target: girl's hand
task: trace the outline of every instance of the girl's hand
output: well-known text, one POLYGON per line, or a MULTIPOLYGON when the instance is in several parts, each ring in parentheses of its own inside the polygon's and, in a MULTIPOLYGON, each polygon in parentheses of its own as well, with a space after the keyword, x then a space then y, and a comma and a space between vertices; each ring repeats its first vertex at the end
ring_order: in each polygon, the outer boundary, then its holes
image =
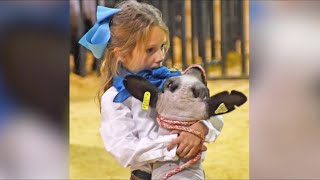
MULTIPOLYGON (((173 130, 172 132, 171 130, 171 134, 179 134, 178 138, 174 139, 167 147, 168 150, 171 150, 174 146, 178 144, 178 146, 176 154, 181 158, 191 158, 195 156, 199 151, 200 149, 205 152, 206 148, 201 142, 201 139, 197 136, 191 133, 182 131, 173 130)), ((194 124, 193 125, 189 127, 200 132, 203 136, 203 137, 207 134, 208 130, 206 126, 199 122, 194 124)))

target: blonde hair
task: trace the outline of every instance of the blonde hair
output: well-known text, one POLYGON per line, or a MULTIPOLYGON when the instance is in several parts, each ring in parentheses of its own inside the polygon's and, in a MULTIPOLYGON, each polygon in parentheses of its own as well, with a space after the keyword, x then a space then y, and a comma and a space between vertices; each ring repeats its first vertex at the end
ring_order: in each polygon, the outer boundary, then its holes
MULTIPOLYGON (((111 37, 106 49, 102 65, 100 71, 103 79, 102 86, 98 93, 99 105, 101 109, 101 98, 104 92, 112 86, 112 79, 117 73, 120 63, 119 55, 124 56, 130 55, 137 46, 139 49, 144 50, 143 45, 146 43, 148 34, 151 28, 155 26, 159 27, 166 32, 168 40, 169 32, 167 27, 163 21, 161 12, 153 6, 145 3, 141 3, 131 0, 120 3, 115 7, 121 9, 121 11, 114 15, 110 24, 111 37)), ((169 42, 167 39, 166 44, 166 52, 169 47, 169 42)))

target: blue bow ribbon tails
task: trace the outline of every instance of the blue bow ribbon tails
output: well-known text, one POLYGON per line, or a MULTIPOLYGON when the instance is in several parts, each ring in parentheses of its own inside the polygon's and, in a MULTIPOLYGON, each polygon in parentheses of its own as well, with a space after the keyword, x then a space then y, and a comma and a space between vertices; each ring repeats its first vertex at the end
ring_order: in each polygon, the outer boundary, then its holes
POLYGON ((97 21, 93 27, 80 39, 79 43, 85 47, 93 53, 94 57, 100 59, 103 57, 104 51, 110 39, 110 27, 109 27, 111 19, 112 19, 113 15, 121 11, 120 9, 110 8, 101 6, 97 6, 97 21))
POLYGON ((127 71, 121 76, 117 76, 113 77, 113 86, 117 89, 118 93, 115 97, 113 101, 114 102, 121 102, 125 101, 129 96, 130 98, 130 94, 126 89, 123 83, 124 78, 125 76, 123 75, 128 75, 132 74, 140 76, 146 79, 151 83, 161 89, 167 78, 181 75, 181 72, 179 71, 172 72, 167 68, 163 66, 161 66, 161 67, 153 69, 146 69, 141 71, 137 73, 135 73, 127 71))

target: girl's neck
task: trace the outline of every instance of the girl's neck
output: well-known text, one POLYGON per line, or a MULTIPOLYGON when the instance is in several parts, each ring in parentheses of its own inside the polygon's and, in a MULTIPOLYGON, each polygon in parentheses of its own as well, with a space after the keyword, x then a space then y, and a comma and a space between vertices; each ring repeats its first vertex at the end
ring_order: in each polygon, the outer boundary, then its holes
POLYGON ((123 77, 124 77, 130 74, 134 74, 136 72, 131 71, 125 67, 121 64, 118 69, 117 74, 118 76, 123 77))

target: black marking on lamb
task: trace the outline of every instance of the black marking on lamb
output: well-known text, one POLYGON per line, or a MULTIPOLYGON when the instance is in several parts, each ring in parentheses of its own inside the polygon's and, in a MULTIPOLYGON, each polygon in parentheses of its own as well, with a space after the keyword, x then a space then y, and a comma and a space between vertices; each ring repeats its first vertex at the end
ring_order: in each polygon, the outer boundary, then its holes
POLYGON ((233 111, 235 108, 235 106, 240 106, 246 102, 247 101, 247 97, 243 94, 240 92, 233 90, 232 90, 230 94, 226 91, 221 92, 211 97, 210 98, 208 101, 208 112, 210 117, 215 115, 222 114, 233 111), (223 102, 227 108, 228 111, 227 112, 219 113, 216 114, 215 112, 216 110, 223 102))

